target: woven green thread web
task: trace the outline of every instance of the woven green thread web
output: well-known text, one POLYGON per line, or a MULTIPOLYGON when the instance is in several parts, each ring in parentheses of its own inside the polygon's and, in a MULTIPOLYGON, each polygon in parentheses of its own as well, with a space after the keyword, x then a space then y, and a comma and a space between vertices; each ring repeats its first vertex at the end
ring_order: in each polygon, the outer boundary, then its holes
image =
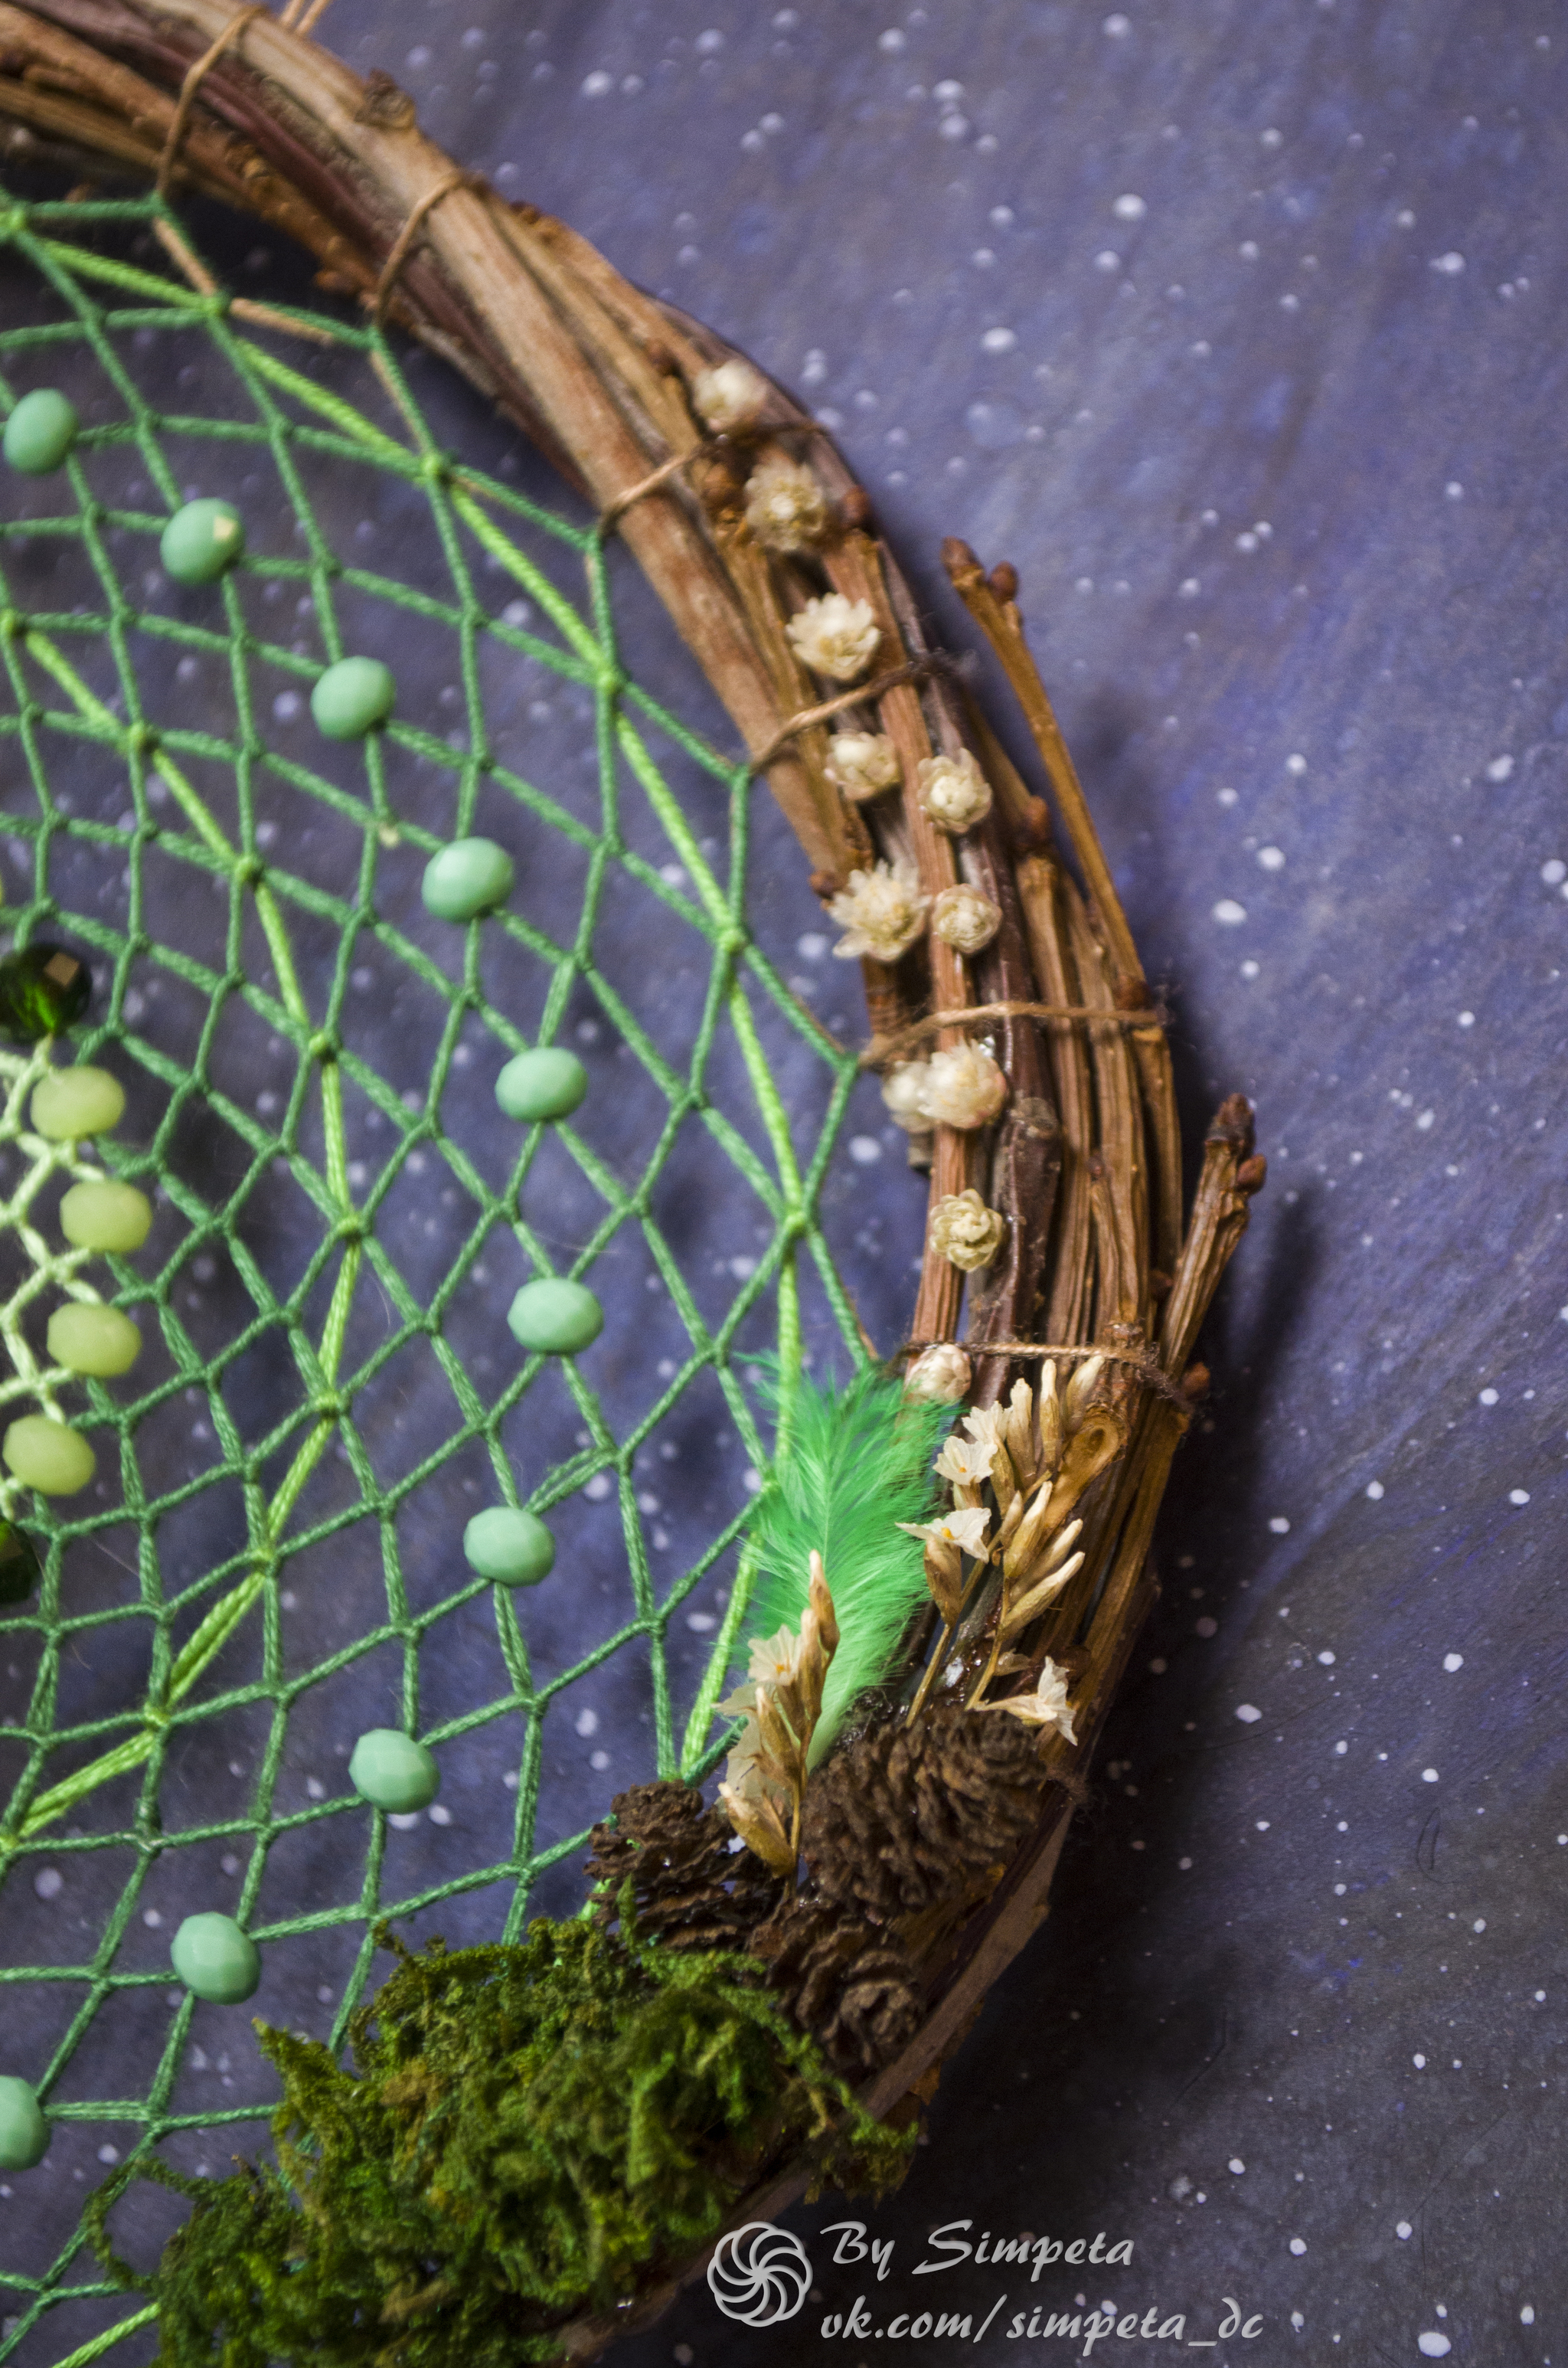
MULTIPOLYGON (((157 1197, 153 1237, 128 1260, 67 1256, 54 1212, 61 1185, 93 1163, 26 1133, 27 1096, 49 1053, 4 1062, 0 1323, 15 1368, 5 1416, 42 1401, 84 1430, 98 1458, 92 1488, 49 1503, 6 1485, 48 1564, 40 1593, 0 1620, 0 1913, 8 2009, 0 2067, 35 2084, 54 2123, 46 2165, 0 2183, 0 2360, 83 2362, 123 2340, 144 2358, 155 2334, 81 2248, 76 2216, 104 2166, 143 2146, 221 2174, 273 2101, 246 2018, 337 2032, 373 1974, 373 1921, 460 1942, 578 1906, 583 1831, 620 1784, 714 1763, 713 1706, 746 1591, 737 1533, 768 1448, 744 1355, 778 1353, 781 1442, 805 1328, 862 1353, 823 1229, 828 1164, 856 1074, 747 931, 748 832, 776 825, 747 775, 623 675, 611 600, 658 624, 622 557, 505 479, 449 463, 397 355, 377 332, 312 315, 317 342, 242 322, 165 270, 147 202, 15 207, 0 215, 0 405, 50 383, 73 394, 85 432, 64 472, 4 483, 0 839, 14 942, 60 939, 93 965, 95 1005, 62 1058, 106 1061, 131 1096, 102 1164, 157 1197), (28 1347, 62 1290, 100 1292, 141 1324, 138 1368, 112 1384, 51 1381, 28 1347), (168 1966, 173 1928, 199 1907, 238 1915, 262 1948, 265 1981, 251 2008, 195 2006, 168 1966), (444 1776, 435 1817, 383 1819, 347 1789, 347 1751, 370 1725, 403 1725, 435 1748, 444 1776), (424 913, 417 881, 433 848, 480 830, 515 853, 519 886, 502 914, 457 928, 424 913), (606 1333, 579 1363, 522 1356, 504 1323, 517 1284, 551 1271, 586 1278, 606 1305, 606 1333), (157 574, 158 533, 193 492, 226 494, 244 514, 248 557, 217 586, 182 593, 157 574), (315 734, 305 701, 322 666, 348 650, 385 656, 401 688, 388 733, 343 748, 315 734), (491 1087, 511 1051, 566 1040, 589 1062, 590 1095, 572 1122, 524 1130, 500 1117, 491 1087), (557 1532, 555 1574, 517 1595, 475 1578, 460 1552, 470 1513, 528 1502, 557 1532), (688 1458, 718 1441, 700 1488, 681 1493, 688 1458)), ((142 2252, 166 2226, 162 2194, 140 2188, 120 2210, 142 2214, 142 2252)))

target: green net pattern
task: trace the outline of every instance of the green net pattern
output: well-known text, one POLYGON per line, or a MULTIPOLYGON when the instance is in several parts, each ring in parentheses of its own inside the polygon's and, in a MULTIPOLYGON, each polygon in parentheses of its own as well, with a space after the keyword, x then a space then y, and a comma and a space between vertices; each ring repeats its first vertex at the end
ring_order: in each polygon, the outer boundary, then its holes
POLYGON ((378 1918, 460 1938, 518 1932, 532 1894, 570 1913, 585 1827, 619 1782, 710 1769, 723 1743, 712 1713, 746 1598, 746 1493, 786 1437, 804 1319, 863 1354, 824 1229, 824 1191, 856 1064, 794 995, 747 919, 757 784, 629 676, 617 644, 617 607, 647 596, 595 529, 442 450, 411 363, 376 330, 300 308, 260 319, 182 282, 153 241, 161 201, 4 206, 0 410, 37 384, 69 388, 85 431, 56 476, 6 480, 0 535, 0 836, 14 943, 61 939, 92 964, 96 1002, 72 1043, 1 1062, 0 1328, 10 1360, 0 1412, 58 1412, 94 1446, 97 1482, 74 1498, 2 1492, 46 1560, 40 1591, 0 1619, 9 1710, 0 1730, 1 1977, 15 2009, 0 2067, 32 2081, 54 2123, 51 2157, 0 2201, 0 2360, 82 2362, 152 2328, 106 2284, 75 2225, 99 2166, 149 2147, 219 2172, 270 2103, 244 2017, 341 2027, 370 1977, 378 1918), (449 1832, 373 1812, 347 1787, 346 1750, 365 1725, 404 1725, 442 1761, 449 1832), (167 1946, 180 1914, 214 1906, 246 1924, 267 1971, 253 2009, 199 2007, 173 1976, 167 1946), (28 1095, 49 1058, 104 1061, 127 1083, 128 1118, 93 1156, 28 1133, 28 1095), (60 1294, 100 1295, 140 1323, 147 1347, 131 1374, 104 1384, 60 1375, 35 1345, 60 1294), (417 879, 434 848, 477 830, 508 845, 521 877, 505 909, 460 928, 424 914, 417 879), (589 1097, 573 1121, 521 1129, 495 1110, 493 1077, 514 1050, 563 1039, 594 1046, 589 1097), (606 1334, 579 1361, 525 1357, 504 1323, 517 1284, 552 1272, 587 1281, 607 1306, 606 1334), (557 1531, 557 1571, 530 1592, 491 1587, 462 1565, 461 1524, 485 1503, 528 1504, 557 1531), (156 1199, 153 1236, 126 1259, 67 1250, 54 1201, 96 1161, 156 1199), (218 584, 182 593, 156 570, 165 518, 193 492, 230 495, 246 518, 247 557, 218 584), (389 658, 401 695, 386 732, 341 748, 314 734, 303 701, 325 663, 358 649, 389 658), (671 1516, 648 1477, 690 1420, 730 1436, 733 1484, 671 1516), (627 1729, 633 1746, 551 1806, 552 1736, 627 1729), (301 1993, 290 1952, 335 1947, 336 1983, 301 1993), (704 1211, 715 1166, 750 1215, 738 1235, 704 1211), (778 1357, 778 1414, 759 1421, 749 1356, 778 1357), (42 2180, 29 2253, 7 2237, 42 2180), (486 1771, 473 1796, 460 1791, 465 1744, 486 1771), (601 1713, 571 1706, 602 1679, 601 1713))

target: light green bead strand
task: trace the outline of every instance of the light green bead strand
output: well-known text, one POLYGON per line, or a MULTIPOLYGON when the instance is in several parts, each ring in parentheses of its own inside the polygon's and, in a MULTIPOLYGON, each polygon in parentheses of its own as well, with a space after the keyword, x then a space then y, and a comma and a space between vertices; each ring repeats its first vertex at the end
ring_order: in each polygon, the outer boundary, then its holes
POLYGON ((347 656, 328 667, 319 677, 311 694, 312 715, 319 731, 327 738, 342 742, 360 738, 387 721, 395 702, 396 686, 392 671, 381 661, 362 656, 347 656))
POLYGON ((506 1063, 497 1077, 494 1089, 497 1105, 507 1117, 523 1123, 556 1121, 577 1110, 588 1090, 588 1073, 580 1059, 562 1047, 542 1047, 518 1053, 506 1063))
POLYGON ((224 1914, 210 1911, 187 1917, 181 1922, 171 1945, 171 1958, 179 1978, 196 1997, 211 2003, 236 2004, 249 1998, 260 1985, 261 1957, 254 1942, 234 1919, 224 1914))
POLYGON ((436 1798, 440 1783, 439 1769, 432 1752, 400 1730, 374 1729, 359 1736, 349 1762, 349 1781, 367 1802, 386 1813, 406 1815, 425 1808, 436 1798))
POLYGON ((50 1072, 36 1087, 29 1105, 32 1129, 51 1141, 71 1141, 111 1132, 124 1113, 126 1097, 119 1081, 107 1071, 87 1064, 50 1072))
POLYGON ((51 2130, 31 2087, 17 2076, 0 2076, 0 2171, 19 2171, 36 2167, 43 2158, 50 2146, 51 2130))
POLYGON ((9 1424, 0 1443, 0 1457, 17 1479, 45 1496, 70 1496, 89 1485, 96 1472, 96 1458, 87 1441, 69 1427, 44 1415, 20 1416, 9 1424))
POLYGON ((97 1304, 73 1303, 57 1309, 50 1318, 46 1337, 49 1355, 54 1362, 74 1372, 102 1378, 115 1377, 131 1369, 143 1343, 139 1327, 119 1309, 97 1304))
POLYGON ((79 1182, 63 1194, 59 1212, 62 1230, 74 1247, 126 1255, 142 1247, 151 1228, 153 1212, 150 1200, 134 1186, 111 1179, 79 1182))
POLYGON ((494 841, 478 837, 456 841, 438 850, 429 860, 423 877, 422 893, 426 907, 437 917, 453 922, 466 922, 503 903, 510 894, 516 878, 512 858, 494 841))
POLYGON ((562 1279, 543 1278, 520 1287, 511 1304, 506 1320, 515 1338, 525 1349, 571 1356, 589 1347, 603 1328, 604 1315, 599 1301, 585 1286, 562 1279))
POLYGON ((160 555, 165 571, 176 582, 187 586, 205 586, 217 580, 242 558, 246 544, 241 515, 227 502, 215 497, 201 497, 187 503, 169 518, 160 539, 160 555))
POLYGON ((555 1540, 545 1523, 528 1510, 494 1506, 473 1516, 465 1526, 463 1551, 471 1566, 483 1577, 510 1586, 533 1585, 546 1577, 555 1563, 555 1540))
POLYGON ((54 389, 37 389, 20 399, 6 420, 1 450, 9 467, 27 475, 48 475, 61 467, 76 442, 80 423, 75 408, 64 394, 54 389))

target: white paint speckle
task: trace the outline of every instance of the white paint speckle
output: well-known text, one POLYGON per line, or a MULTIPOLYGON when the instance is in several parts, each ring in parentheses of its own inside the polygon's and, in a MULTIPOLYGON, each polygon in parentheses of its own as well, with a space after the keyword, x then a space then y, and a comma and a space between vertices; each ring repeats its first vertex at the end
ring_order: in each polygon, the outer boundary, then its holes
POLYGON ((33 1881, 33 1886, 36 1896, 46 1902, 58 1897, 64 1886, 64 1878, 60 1870, 52 1866, 46 1866, 39 1871, 33 1881))
POLYGON ((1478 1395, 1478 1402, 1482 1405, 1487 1406, 1496 1406, 1500 1395, 1495 1387, 1488 1386, 1482 1389, 1478 1395))
POLYGON ((590 1756, 589 1764, 594 1772, 602 1773, 610 1766, 610 1754, 602 1748, 595 1750, 590 1756))
POLYGON ((1016 333, 1010 328, 1004 326, 995 326, 984 332, 981 340, 983 349, 988 353, 999 354, 1008 352, 1014 349, 1017 342, 1016 333))
MULTIPOLYGON (((1441 275, 1450 277, 1459 275, 1465 269, 1465 258, 1458 251, 1450 250, 1431 260, 1431 268, 1441 275)), ((1443 2350, 1449 2349, 1445 2342, 1443 2350)))
POLYGON ((1305 2241, 1299 2237, 1294 2237, 1290 2240, 1289 2248, 1291 2254, 1299 2257, 1305 2254, 1307 2248, 1305 2241))
POLYGON ((1408 2241, 1413 2234, 1413 2228, 1412 2224, 1405 2220, 1401 2220, 1396 2224, 1395 2234, 1400 2241, 1408 2241))
POLYGON ((1114 215, 1120 220, 1131 222, 1142 220, 1147 212, 1146 203, 1142 197, 1133 193, 1125 193, 1117 198, 1111 209, 1114 215))
POLYGON ((1517 1508, 1522 1508, 1530 1502, 1530 1493, 1519 1487, 1509 1491, 1508 1501, 1517 1508))
POLYGON ((1115 13, 1108 16, 1103 21, 1102 31, 1109 38, 1118 40, 1124 39, 1130 34, 1131 28, 1130 20, 1125 15, 1115 13))
POLYGON ((1121 258, 1116 251, 1108 248, 1098 251, 1094 257, 1095 268, 1106 273, 1114 273, 1120 269, 1121 258))
POLYGON ((1451 2349, 1450 2340, 1439 2330, 1426 2330, 1417 2337, 1417 2348, 1424 2356, 1430 2358, 1440 2358, 1448 2355, 1451 2349))
POLYGON ((1335 1662, 1336 1656, 1333 1649, 1325 1649, 1319 1652, 1316 1657, 1319 1663, 1324 1666, 1333 1666, 1335 1662))
POLYGON ((1438 1770, 1431 1767, 1422 1770, 1422 1782, 1431 1783, 1437 1783, 1439 1780, 1438 1770))
POLYGON ((613 78, 607 71, 596 70, 585 75, 581 85, 582 95, 592 99, 607 95, 613 87, 613 78))
POLYGON ((574 1732, 579 1737, 589 1738, 597 1732, 600 1721, 597 1712, 586 1707, 578 1712, 574 1723, 574 1732))
POLYGON ((1426 2068, 1427 2059, 1423 2053, 1417 2053, 1413 2055, 1412 2062, 1418 2070, 1426 2068))
POLYGON ((905 47, 905 35, 901 29, 894 28, 884 31, 879 36, 878 46, 881 51, 891 54, 895 54, 903 51, 905 47))
POLYGON ((1511 755, 1504 754, 1496 757, 1488 762, 1484 768, 1486 778, 1493 782, 1500 783, 1508 780, 1514 770, 1514 759, 1511 755))
POLYGON ((1259 1819, 1255 1821, 1256 1831, 1266 1832, 1270 1829, 1270 1821, 1266 1819, 1259 1819))
POLYGON ((1298 751, 1286 756, 1285 764, 1285 770, 1293 777, 1299 777, 1305 774, 1308 769, 1308 762, 1304 756, 1298 751))
POLYGON ((1452 1651, 1445 1656, 1442 1666, 1446 1673, 1453 1674, 1464 1666, 1464 1656, 1457 1651, 1452 1651))
POLYGON ((1279 1514, 1269 1519, 1267 1525, 1269 1531, 1277 1535, 1288 1534, 1291 1526, 1289 1519, 1279 1514))
POLYGON ((1211 909, 1213 918, 1223 927, 1234 927, 1244 925, 1248 917, 1246 908, 1236 900, 1230 898, 1222 898, 1215 903, 1211 909))
POLYGON ((1385 1486, 1381 1481, 1373 1480, 1367 1485, 1364 1495, 1373 1502, 1381 1501, 1385 1494, 1385 1486))
POLYGON ((1472 1920, 1472 1931, 1477 1934, 1484 1933, 1486 1927, 1486 1919, 1483 1918, 1472 1920))
POLYGON ((1244 2161, 1236 2156, 1229 2159, 1228 2169, 1234 2175, 1244 2174, 1245 2167, 1244 2161))
POLYGON ((1257 850, 1256 860, 1259 867, 1269 872, 1278 872, 1285 867, 1286 860, 1284 852, 1277 846, 1267 845, 1257 850))
POLYGON ((1263 1714, 1260 1709, 1249 1702, 1244 1702, 1236 1708, 1234 1714, 1235 1718, 1242 1723, 1250 1725, 1260 1720, 1263 1714))

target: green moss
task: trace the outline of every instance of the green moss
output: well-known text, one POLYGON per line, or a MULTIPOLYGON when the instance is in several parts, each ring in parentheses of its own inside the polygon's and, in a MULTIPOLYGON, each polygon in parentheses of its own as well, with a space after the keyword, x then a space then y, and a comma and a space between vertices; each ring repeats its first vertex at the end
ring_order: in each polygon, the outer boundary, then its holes
POLYGON ((257 2025, 286 2092, 272 2126, 278 2168, 255 2167, 222 2182, 187 2180, 153 2160, 142 2170, 194 2197, 196 2207, 149 2278, 116 2260, 107 2246, 106 2219, 126 2174, 99 2192, 89 2222, 113 2272, 158 2302, 161 2368, 261 2368, 294 2361, 335 2368, 507 2368, 556 2356, 551 2330, 582 2311, 606 2307, 713 2237, 765 2163, 806 2146, 819 2182, 883 2192, 902 2177, 915 2136, 873 2123, 766 1990, 746 1957, 674 1952, 585 1924, 538 1920, 522 1944, 411 1953, 351 2024, 352 2071, 319 2044, 257 2025))

